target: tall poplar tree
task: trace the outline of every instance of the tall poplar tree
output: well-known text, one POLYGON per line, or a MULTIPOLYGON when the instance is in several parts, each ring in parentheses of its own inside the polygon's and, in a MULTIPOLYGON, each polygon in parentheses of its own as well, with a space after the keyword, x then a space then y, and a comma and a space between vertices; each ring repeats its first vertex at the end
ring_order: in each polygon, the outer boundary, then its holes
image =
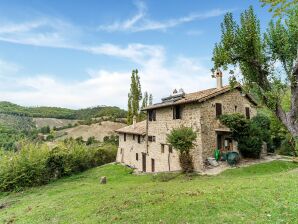
POLYGON ((138 74, 138 70, 136 69, 132 71, 131 81, 130 88, 130 92, 128 95, 128 113, 127 122, 128 124, 132 124, 133 120, 133 118, 135 115, 138 120, 139 118, 140 106, 140 102, 142 99, 142 94, 141 89, 140 78, 138 74))

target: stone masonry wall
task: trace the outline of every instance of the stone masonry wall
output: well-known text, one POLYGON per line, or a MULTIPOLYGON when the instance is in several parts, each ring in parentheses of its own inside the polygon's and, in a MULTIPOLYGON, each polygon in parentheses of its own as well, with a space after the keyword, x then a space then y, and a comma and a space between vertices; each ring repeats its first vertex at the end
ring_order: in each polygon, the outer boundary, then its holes
POLYGON ((217 146, 217 137, 215 129, 226 128, 220 124, 219 120, 216 118, 216 114, 215 103, 222 103, 222 113, 225 114, 240 113, 245 115, 245 107, 250 107, 250 116, 251 118, 257 114, 256 108, 246 97, 241 95, 240 91, 236 90, 232 91, 216 97, 205 102, 200 105, 201 115, 201 120, 202 132, 201 130, 203 153, 203 161, 208 157, 213 156, 215 150, 217 146), (238 108, 235 110, 235 106, 238 108))
MULTIPOLYGON (((155 159, 155 169, 157 172, 166 171, 172 171, 181 170, 179 162, 179 156, 177 151, 173 149, 173 153, 169 153, 169 149, 168 145, 165 146, 164 154, 161 150, 161 145, 167 143, 166 138, 167 134, 169 134, 173 128, 177 128, 183 125, 185 126, 192 127, 198 134, 196 142, 196 146, 192 152, 194 160, 194 165, 196 170, 201 170, 202 166, 201 151, 201 146, 202 144, 200 136, 200 117, 199 104, 187 104, 185 105, 181 105, 182 115, 181 119, 173 119, 173 114, 172 107, 161 108, 156 110, 156 121, 149 121, 148 134, 150 136, 156 136, 156 142, 149 142, 149 146, 148 155, 149 158, 155 159), (170 163, 170 169, 168 168, 170 163)), ((149 163, 149 168, 151 165, 149 163)))
POLYGON ((119 145, 117 153, 116 161, 133 167, 140 171, 142 170, 142 153, 146 153, 146 143, 145 138, 141 137, 141 143, 138 143, 138 138, 136 134, 135 136, 135 140, 133 140, 133 135, 129 134, 126 134, 126 141, 124 141, 124 134, 119 134, 119 145), (138 160, 136 160, 136 153, 138 153, 138 160))
MULTIPOLYGON (((160 108, 156 110, 156 121, 148 121, 148 136, 155 136, 156 141, 152 142, 148 141, 148 153, 146 157, 146 172, 152 172, 151 161, 154 158, 155 172, 177 171, 181 169, 180 167, 178 153, 174 148, 170 154, 166 139, 166 135, 170 133, 172 129, 182 126, 192 127, 197 133, 196 147, 192 151, 194 162, 195 170, 200 172, 203 168, 203 163, 206 158, 213 155, 217 142, 217 137, 215 129, 222 128, 227 128, 222 126, 216 117, 215 103, 221 103, 223 108, 222 110, 223 114, 240 113, 245 114, 245 107, 249 107, 251 116, 252 117, 256 115, 256 109, 254 106, 246 97, 242 96, 239 90, 233 90, 202 103, 192 103, 184 105, 181 105, 182 113, 181 112, 182 118, 174 120, 173 117, 172 107, 160 108), (162 144, 164 144, 164 152, 162 152, 162 144), (235 111, 235 106, 237 106, 237 111, 235 111)), ((142 168, 142 153, 146 152, 146 141, 144 137, 140 145, 137 141, 137 136, 134 141, 131 135, 127 134, 126 143, 123 139, 123 134, 120 134, 119 143, 119 149, 117 155, 117 161, 134 167, 141 172, 142 168), (136 153, 139 154, 138 162, 136 159, 136 153)))

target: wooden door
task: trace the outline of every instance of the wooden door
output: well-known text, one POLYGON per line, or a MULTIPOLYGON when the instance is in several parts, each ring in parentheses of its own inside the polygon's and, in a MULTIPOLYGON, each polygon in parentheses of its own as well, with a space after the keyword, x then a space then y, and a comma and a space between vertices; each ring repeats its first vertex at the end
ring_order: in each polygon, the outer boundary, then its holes
POLYGON ((142 171, 145 172, 146 172, 146 153, 142 153, 142 171))
POLYGON ((153 159, 151 159, 151 168, 152 172, 155 172, 155 160, 153 159))

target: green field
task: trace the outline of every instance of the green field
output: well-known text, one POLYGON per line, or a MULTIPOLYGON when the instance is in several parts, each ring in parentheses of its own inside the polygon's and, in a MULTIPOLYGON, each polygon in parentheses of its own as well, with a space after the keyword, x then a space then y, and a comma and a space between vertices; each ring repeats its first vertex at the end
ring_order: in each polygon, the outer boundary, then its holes
POLYGON ((220 175, 211 177, 205 176, 198 176, 188 177, 181 175, 167 182, 162 182, 159 178, 155 178, 151 175, 144 175, 138 176, 130 174, 131 170, 120 165, 108 165, 92 169, 83 173, 59 180, 48 185, 31 189, 18 193, 5 193, 0 195, 0 222, 5 223, 130 223, 298 223, 298 164, 289 162, 275 161, 270 163, 255 165, 248 167, 228 170, 220 175), (99 185, 99 178, 104 175, 109 179, 107 185, 99 185))

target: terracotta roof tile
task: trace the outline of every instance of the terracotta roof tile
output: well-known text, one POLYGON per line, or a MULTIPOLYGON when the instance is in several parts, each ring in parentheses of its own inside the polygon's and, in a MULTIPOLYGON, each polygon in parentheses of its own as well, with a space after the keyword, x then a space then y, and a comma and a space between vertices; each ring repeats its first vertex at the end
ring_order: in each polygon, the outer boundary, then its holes
MULTIPOLYGON (((214 97, 229 91, 231 90, 231 86, 227 85, 220 89, 214 88, 213 88, 200 91, 187 94, 181 99, 175 101, 167 102, 163 102, 159 103, 149 106, 143 110, 145 110, 152 109, 169 106, 174 105, 189 103, 194 102, 202 102, 206 100, 214 97)), ((255 105, 257 104, 256 102, 251 96, 247 95, 246 95, 255 105)), ((235 89, 240 88, 243 88, 239 85, 237 85, 233 88, 235 89)))
POLYGON ((130 125, 117 130, 116 131, 116 132, 121 133, 125 133, 141 135, 145 135, 146 133, 146 121, 142 121, 140 122, 139 122, 134 125, 130 125))

